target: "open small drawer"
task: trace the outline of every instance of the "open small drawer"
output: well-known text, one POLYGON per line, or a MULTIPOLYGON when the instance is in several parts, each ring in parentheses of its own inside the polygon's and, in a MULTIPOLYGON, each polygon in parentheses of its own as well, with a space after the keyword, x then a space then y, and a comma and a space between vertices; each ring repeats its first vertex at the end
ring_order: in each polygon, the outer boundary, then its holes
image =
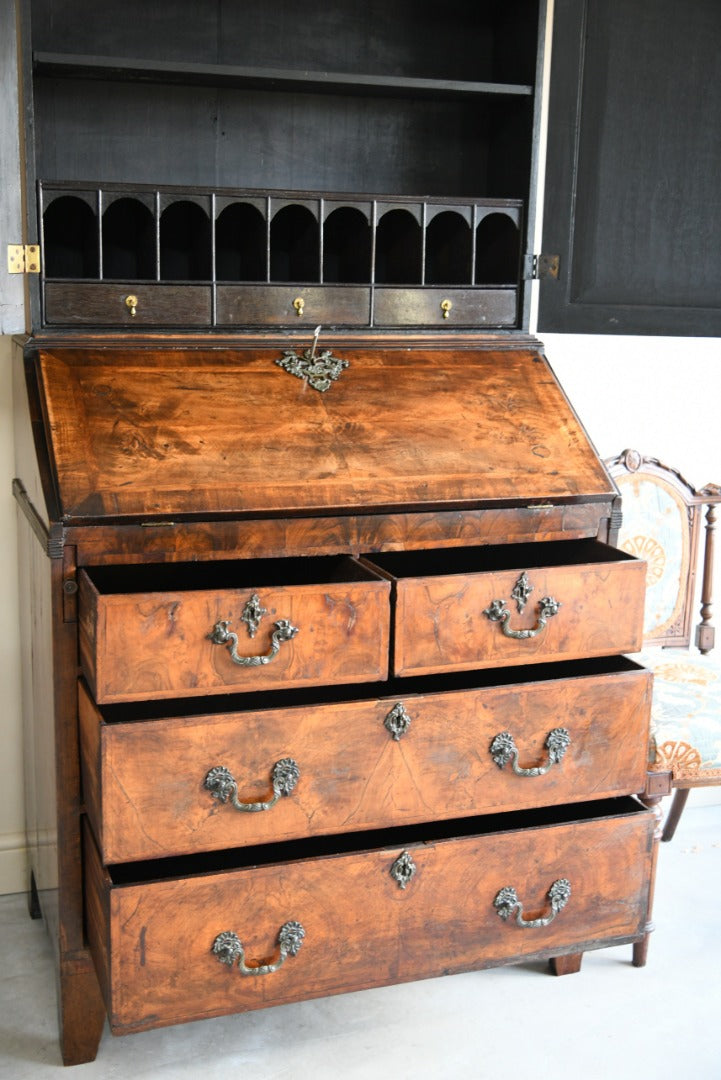
POLYGON ((307 559, 250 560, 224 563, 97 567, 79 573, 80 651, 83 672, 98 703, 276 688, 374 681, 387 677, 390 586, 379 575, 350 557, 307 559))
POLYGON ((494 667, 633 652, 642 648, 646 564, 615 548, 595 541, 581 541, 380 554, 367 563, 384 572, 394 583, 394 674, 404 676, 475 668, 494 667))

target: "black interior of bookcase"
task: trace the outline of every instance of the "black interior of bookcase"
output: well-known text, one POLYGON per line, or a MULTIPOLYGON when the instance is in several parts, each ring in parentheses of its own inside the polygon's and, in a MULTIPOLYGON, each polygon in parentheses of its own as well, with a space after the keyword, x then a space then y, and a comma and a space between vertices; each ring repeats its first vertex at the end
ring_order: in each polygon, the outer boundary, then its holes
POLYGON ((515 326, 527 323, 522 281, 534 182, 539 26, 544 0, 455 0, 443 6, 423 0, 371 0, 367 3, 275 0, 258 6, 224 0, 200 6, 190 0, 161 5, 32 0, 30 24, 34 137, 44 281, 309 283, 486 288, 515 286, 519 293, 515 326))
POLYGON ((721 203, 718 178, 721 167, 721 95, 716 91, 721 73, 721 4, 712 0, 555 0, 543 217, 544 250, 559 254, 562 272, 557 282, 541 282, 538 325, 541 332, 721 336, 721 203))

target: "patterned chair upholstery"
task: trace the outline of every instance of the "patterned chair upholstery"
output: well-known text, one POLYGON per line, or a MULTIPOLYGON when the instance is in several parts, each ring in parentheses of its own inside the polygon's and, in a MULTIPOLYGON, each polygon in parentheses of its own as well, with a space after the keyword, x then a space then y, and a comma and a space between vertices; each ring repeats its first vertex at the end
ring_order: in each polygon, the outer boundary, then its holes
POLYGON ((664 827, 663 840, 671 840, 691 788, 721 783, 721 661, 709 655, 714 645, 715 630, 711 624, 711 608, 716 507, 721 503, 721 488, 713 483, 696 491, 678 472, 628 449, 606 463, 622 495, 623 519, 619 534, 619 547, 647 561, 647 590, 644 632, 644 650, 638 659, 655 673, 649 768, 654 775, 654 791, 661 793, 675 789, 674 799, 664 827), (701 590, 701 621, 696 629, 695 644, 699 652, 689 652, 693 611, 698 585, 697 569, 702 531, 704 536, 701 590))

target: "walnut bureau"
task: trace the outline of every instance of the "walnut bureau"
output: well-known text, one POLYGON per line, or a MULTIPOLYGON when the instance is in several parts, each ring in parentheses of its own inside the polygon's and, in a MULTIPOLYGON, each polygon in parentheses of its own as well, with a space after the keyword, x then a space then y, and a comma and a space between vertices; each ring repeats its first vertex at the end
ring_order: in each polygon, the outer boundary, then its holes
POLYGON ((344 1, 272 0, 253 9, 236 3, 22 0, 20 18, 29 243, 37 245, 28 284, 28 336, 17 345, 15 410, 31 910, 46 920, 57 959, 62 1057, 69 1064, 93 1059, 106 1021, 118 1033, 541 956, 560 974, 578 971, 584 951, 629 942, 638 965, 645 961, 655 861, 655 816, 635 798, 645 790, 651 676, 626 656, 640 647, 645 567, 615 549, 621 500, 530 330, 531 277, 558 274, 558 258, 533 252, 546 14, 545 0, 460 0, 447 18, 428 0, 344 1))
MULTIPOLYGON (((64 1036, 76 1060, 93 1056, 105 1008, 115 1033, 534 957, 549 957, 558 972, 577 970, 584 950, 630 941, 643 961, 653 873, 654 816, 628 796, 644 790, 651 676, 623 655, 640 645, 645 567, 607 543, 617 496, 538 348, 531 343, 450 349, 332 346, 348 367, 322 392, 277 364, 283 349, 104 344, 100 346, 45 345, 26 352, 27 430, 43 459, 17 487, 27 562, 46 563, 22 580, 32 599, 31 737, 40 744, 55 725, 59 882, 60 970, 64 1036), (39 709, 43 693, 54 697, 54 726, 39 709), (45 523, 35 508, 41 493, 53 509, 45 523)), ((38 864, 35 885, 46 898, 47 869, 38 864)))

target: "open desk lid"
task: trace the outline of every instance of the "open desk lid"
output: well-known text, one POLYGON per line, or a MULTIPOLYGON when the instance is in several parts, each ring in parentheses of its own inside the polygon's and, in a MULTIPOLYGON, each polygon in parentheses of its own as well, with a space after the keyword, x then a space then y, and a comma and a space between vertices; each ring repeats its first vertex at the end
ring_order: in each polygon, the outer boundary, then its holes
POLYGON ((340 348, 310 371, 300 348, 289 356, 280 348, 204 350, 170 349, 140 350, 59 347, 39 352, 39 372, 50 458, 63 520, 69 523, 166 520, 504 506, 603 500, 613 496, 613 485, 542 355, 530 348, 493 351, 478 349, 340 348))

